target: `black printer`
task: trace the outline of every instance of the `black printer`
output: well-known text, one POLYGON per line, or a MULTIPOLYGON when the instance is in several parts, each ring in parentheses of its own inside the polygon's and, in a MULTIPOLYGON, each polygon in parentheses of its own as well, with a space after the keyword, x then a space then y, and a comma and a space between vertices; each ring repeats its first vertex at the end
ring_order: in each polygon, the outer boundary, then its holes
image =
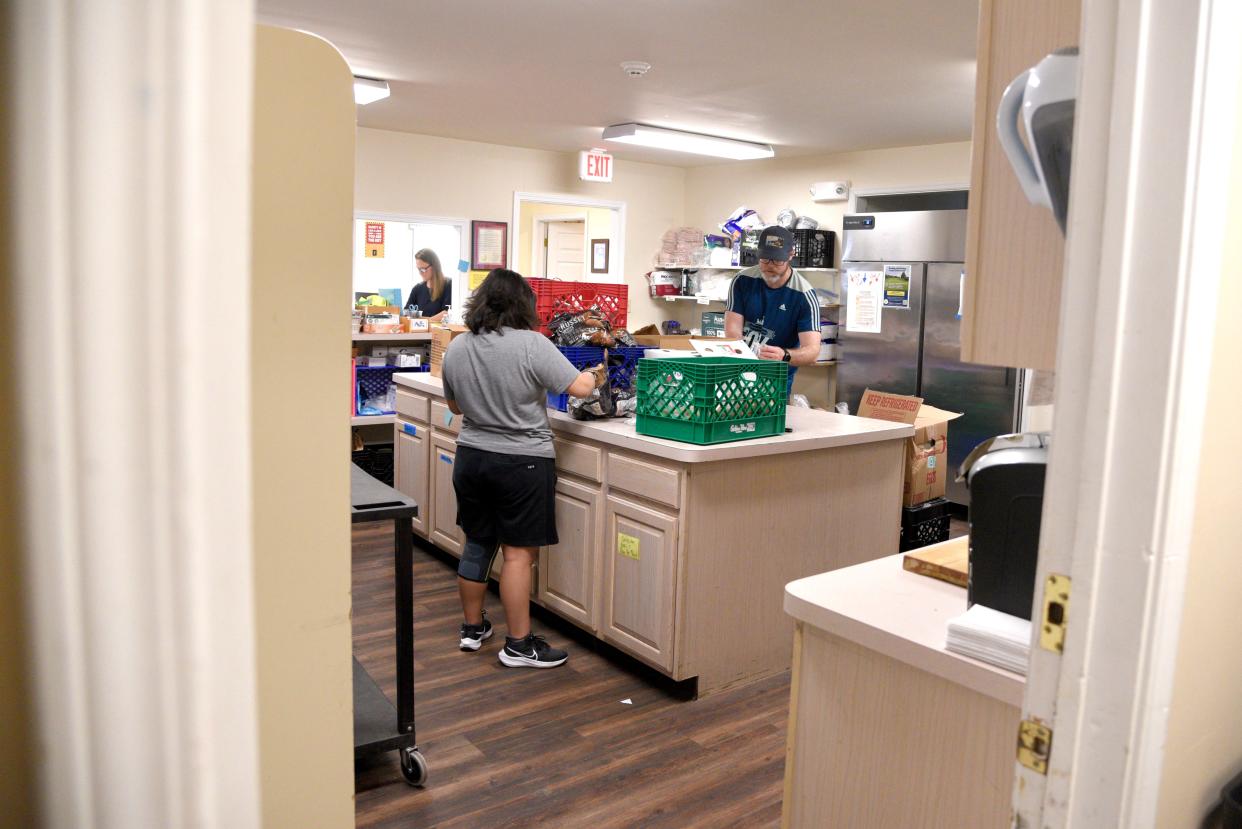
POLYGON ((1046 433, 1019 433, 994 437, 976 447, 961 465, 958 480, 965 479, 970 492, 969 521, 968 605, 979 604, 1021 618, 1030 619, 1034 593, 1044 485, 1050 435, 1046 433))

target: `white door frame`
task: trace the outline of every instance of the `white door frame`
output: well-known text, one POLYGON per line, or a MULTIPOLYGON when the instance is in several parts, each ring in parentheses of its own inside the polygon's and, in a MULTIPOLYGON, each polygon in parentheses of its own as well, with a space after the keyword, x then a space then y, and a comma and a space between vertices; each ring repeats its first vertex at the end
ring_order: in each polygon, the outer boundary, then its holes
POLYGON ((1064 655, 1040 649, 1037 623, 1022 716, 1048 723, 1053 732, 1047 777, 1016 765, 1015 824, 1024 827, 1154 826, 1182 607, 1215 318, 1215 301, 1224 248, 1228 176, 1236 134, 1242 11, 1234 0, 1085 0, 1069 229, 1060 321, 1053 444, 1048 474, 1035 601, 1038 613, 1047 573, 1067 574, 1073 579, 1064 655))
POLYGON ((256 827, 260 824, 250 457, 250 187, 254 23, 252 2, 118 0, 105 4, 50 0, 18 0, 10 40, 15 74, 14 190, 17 267, 11 283, 16 308, 39 308, 53 295, 62 301, 54 312, 17 315, 15 376, 27 392, 19 396, 25 598, 37 746, 29 760, 38 769, 43 823, 49 827, 136 826, 256 827))
MULTIPOLYGON (((516 263, 518 233, 516 229, 520 227, 522 202, 530 202, 585 207, 597 207, 614 210, 617 214, 615 238, 610 245, 610 273, 617 273, 616 281, 623 284, 625 271, 626 202, 597 199, 584 196, 568 194, 514 191, 512 218, 509 245, 509 262, 516 263)), ((590 262, 589 254, 586 261, 590 262)))
MULTIPOLYGON (((457 226, 460 232, 460 261, 470 262, 470 220, 456 217, 446 217, 354 209, 354 221, 372 219, 387 222, 412 223, 437 223, 457 226)), ((468 273, 464 274, 457 269, 458 262, 453 262, 450 271, 452 282, 452 299, 451 304, 453 309, 464 309, 465 302, 470 293, 468 273)), ((419 277, 415 272, 414 277, 416 285, 419 277)), ((411 268, 415 267, 411 260, 411 268)))
POLYGON ((547 238, 547 224, 554 222, 570 222, 581 221, 584 225, 583 237, 584 257, 584 263, 587 262, 588 245, 586 229, 589 219, 587 213, 569 213, 564 214, 534 217, 531 246, 533 275, 538 278, 546 276, 546 257, 540 255, 546 248, 540 243, 547 238))

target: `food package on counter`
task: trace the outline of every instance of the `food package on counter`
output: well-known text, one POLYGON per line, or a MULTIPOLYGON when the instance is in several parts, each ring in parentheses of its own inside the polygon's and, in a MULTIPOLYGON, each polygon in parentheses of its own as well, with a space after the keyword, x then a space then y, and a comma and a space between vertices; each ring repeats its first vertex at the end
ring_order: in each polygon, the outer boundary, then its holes
POLYGON ((594 307, 583 312, 564 312, 553 316, 548 325, 553 343, 563 346, 594 346, 611 348, 618 346, 634 346, 638 344, 628 332, 620 328, 613 328, 607 319, 599 309, 594 307))
POLYGON ((724 233, 732 235, 739 235, 747 229, 761 230, 765 225, 761 217, 757 212, 742 205, 734 211, 725 221, 721 223, 720 228, 724 233))
POLYGON ((798 217, 794 210, 790 208, 784 208, 777 215, 776 223, 780 226, 791 230, 795 228, 798 217))
MULTIPOLYGON (((566 408, 571 417, 580 420, 590 420, 631 416, 636 411, 636 393, 634 389, 613 389, 610 382, 606 380, 603 385, 596 389, 589 395, 583 398, 570 397, 566 408)), ((619 355, 609 355, 609 365, 619 364, 622 359, 619 355)))
POLYGON ((798 229, 813 230, 818 229, 819 225, 817 220, 811 217, 806 216, 798 217, 792 229, 798 229))
POLYGON ((706 234, 703 240, 704 246, 708 248, 731 248, 733 244, 733 240, 731 236, 716 235, 712 234, 706 234))

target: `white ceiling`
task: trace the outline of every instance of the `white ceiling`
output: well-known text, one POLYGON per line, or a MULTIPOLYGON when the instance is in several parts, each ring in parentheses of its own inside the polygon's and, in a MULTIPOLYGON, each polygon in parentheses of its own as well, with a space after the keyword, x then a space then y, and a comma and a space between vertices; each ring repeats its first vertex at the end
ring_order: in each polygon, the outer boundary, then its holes
MULTIPOLYGON (((778 157, 965 140, 970 138, 978 0, 505 0, 369 0, 258 0, 259 22, 311 31, 337 45, 356 74, 389 80, 392 97, 357 109, 361 126, 568 152, 600 145, 603 126, 633 121, 773 144, 778 157), (624 60, 645 60, 654 66, 644 78, 627 78, 618 65, 624 60)), ((722 162, 697 156, 611 144, 616 157, 687 166, 722 162)))

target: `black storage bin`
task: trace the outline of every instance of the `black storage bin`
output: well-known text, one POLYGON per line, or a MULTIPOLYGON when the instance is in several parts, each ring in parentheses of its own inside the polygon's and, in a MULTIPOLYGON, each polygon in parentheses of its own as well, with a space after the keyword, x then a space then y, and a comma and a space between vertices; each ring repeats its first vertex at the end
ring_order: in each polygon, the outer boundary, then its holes
POLYGON ((795 268, 833 268, 835 261, 835 231, 820 229, 797 229, 793 231, 795 238, 795 252, 792 263, 795 268))
POLYGON ((748 267, 757 265, 759 260, 758 249, 758 245, 759 237, 762 231, 761 229, 752 229, 744 231, 740 241, 739 264, 743 267, 748 267))
POLYGON ((373 477, 390 486, 393 486, 394 470, 394 448, 392 443, 367 444, 363 449, 352 451, 352 462, 373 477))
POLYGON ((1242 829, 1242 774, 1239 774, 1228 783, 1222 790, 1221 825, 1221 829, 1242 829))
POLYGON ((950 523, 949 502, 944 498, 938 498, 916 505, 903 508, 899 550, 904 552, 932 544, 948 540, 950 523))

